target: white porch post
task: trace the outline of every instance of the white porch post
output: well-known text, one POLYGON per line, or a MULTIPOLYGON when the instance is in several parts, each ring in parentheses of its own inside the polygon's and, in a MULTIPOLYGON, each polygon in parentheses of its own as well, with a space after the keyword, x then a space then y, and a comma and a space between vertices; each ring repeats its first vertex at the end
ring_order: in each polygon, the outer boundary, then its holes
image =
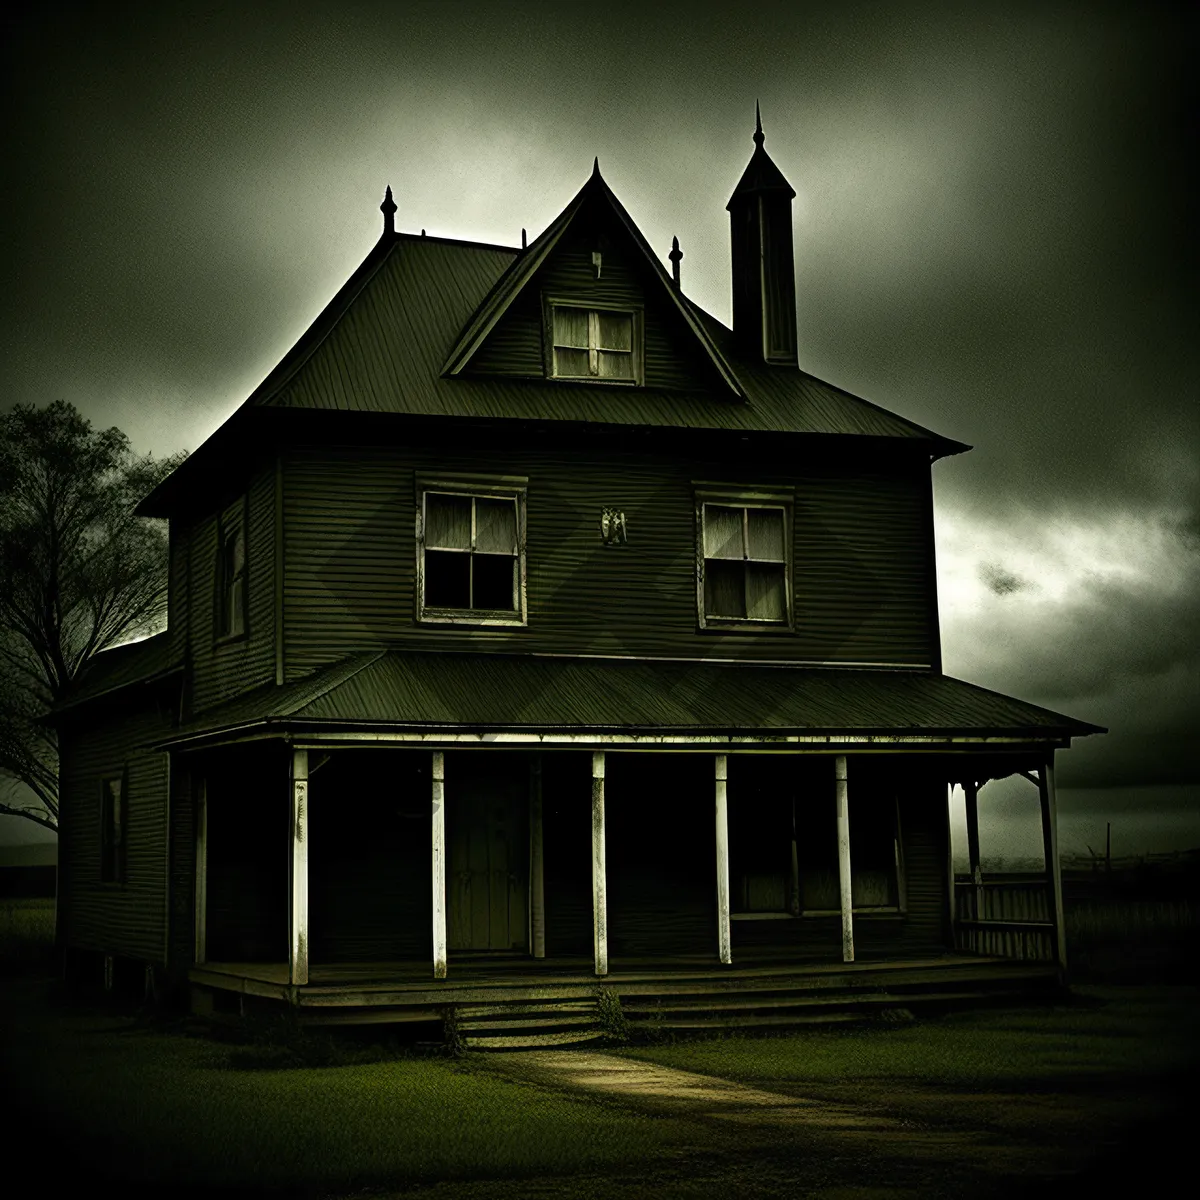
POLYGON ((540 754, 534 754, 531 760, 530 789, 530 850, 529 945, 532 956, 539 959, 545 956, 544 858, 543 819, 542 760, 540 754))
POLYGON ((594 752, 592 758, 592 873, 595 975, 600 976, 606 975, 608 970, 607 923, 606 910, 605 821, 605 752, 594 752))
POLYGON ((848 805, 847 757, 839 754, 835 760, 835 776, 840 899, 842 926, 843 960, 848 963, 854 961, 853 920, 850 842, 848 805))
POLYGON ((972 881, 978 887, 982 882, 979 834, 978 805, 979 784, 973 779, 964 782, 966 827, 967 831, 969 865, 972 881))
POLYGON ((308 751, 295 749, 292 756, 290 821, 289 900, 289 981, 291 985, 304 985, 308 983, 309 966, 308 959, 308 751))
POLYGON ((444 761, 444 751, 433 751, 431 758, 431 791, 432 813, 431 853, 432 881, 432 933, 434 977, 438 979, 447 978, 447 964, 445 865, 444 761))
POLYGON ((1054 751, 1051 750, 1039 773, 1038 781, 1047 882, 1053 909, 1051 918, 1054 925, 1054 946, 1055 960, 1061 972, 1065 972, 1067 964, 1065 941, 1065 925, 1061 870, 1058 848, 1055 781, 1054 772, 1054 751))
POLYGON ((198 781, 195 791, 194 864, 194 961, 198 966, 206 963, 207 867, 207 780, 202 777, 198 781))
POLYGON ((715 758, 715 828, 718 928, 718 946, 720 963, 731 964, 731 947, 727 787, 727 756, 719 753, 715 758))

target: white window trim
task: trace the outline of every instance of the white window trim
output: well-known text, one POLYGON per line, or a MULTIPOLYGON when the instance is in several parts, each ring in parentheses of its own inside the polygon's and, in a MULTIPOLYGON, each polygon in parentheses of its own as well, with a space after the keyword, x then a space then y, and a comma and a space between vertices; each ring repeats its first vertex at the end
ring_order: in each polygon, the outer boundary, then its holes
POLYGON ((644 324, 642 306, 617 302, 611 303, 585 298, 543 294, 543 329, 545 377, 562 382, 624 387, 642 386, 644 379, 644 324), (633 371, 633 379, 604 378, 597 376, 557 375, 554 369, 554 331, 553 310, 557 307, 573 308, 592 313, 613 313, 632 317, 632 335, 631 360, 633 371))
POLYGON ((793 494, 789 491, 769 491, 732 489, 720 487, 697 487, 695 493, 696 566, 695 572, 698 624, 700 629, 727 632, 734 630, 761 632, 791 633, 794 629, 793 562, 793 494), (704 507, 707 503, 729 507, 782 509, 784 519, 784 546, 785 620, 769 621, 745 617, 707 616, 705 609, 705 570, 704 507))
POLYGON ((478 626, 520 627, 528 625, 527 599, 526 516, 527 481, 525 477, 499 476, 441 475, 417 480, 415 520, 417 569, 416 594, 417 621, 423 624, 478 626), (430 492, 468 497, 514 500, 516 508, 517 546, 517 609, 511 612, 488 610, 436 608, 425 604, 425 527, 426 497, 430 492))

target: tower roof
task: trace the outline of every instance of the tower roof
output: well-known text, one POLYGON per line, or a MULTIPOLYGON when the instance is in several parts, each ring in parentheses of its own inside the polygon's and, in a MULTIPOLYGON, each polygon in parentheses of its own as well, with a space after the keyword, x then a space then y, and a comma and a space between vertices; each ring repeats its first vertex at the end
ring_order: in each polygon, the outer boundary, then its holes
POLYGON ((760 111, 756 102, 756 128, 753 137, 756 148, 726 207, 731 210, 738 196, 766 192, 785 192, 790 200, 797 194, 764 148, 765 138, 762 128, 760 111))

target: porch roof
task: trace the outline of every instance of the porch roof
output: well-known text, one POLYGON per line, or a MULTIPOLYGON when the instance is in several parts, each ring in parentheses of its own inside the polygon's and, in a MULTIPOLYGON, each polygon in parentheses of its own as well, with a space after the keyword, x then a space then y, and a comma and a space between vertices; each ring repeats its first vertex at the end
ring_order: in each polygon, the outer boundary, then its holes
POLYGON ((382 737, 414 740, 535 741, 612 740, 638 743, 781 740, 824 743, 1055 742, 1104 730, 1098 726, 951 678, 921 671, 801 667, 729 662, 598 658, 383 650, 346 659, 297 682, 258 690, 213 709, 179 728, 163 746, 179 746, 257 736, 382 737))

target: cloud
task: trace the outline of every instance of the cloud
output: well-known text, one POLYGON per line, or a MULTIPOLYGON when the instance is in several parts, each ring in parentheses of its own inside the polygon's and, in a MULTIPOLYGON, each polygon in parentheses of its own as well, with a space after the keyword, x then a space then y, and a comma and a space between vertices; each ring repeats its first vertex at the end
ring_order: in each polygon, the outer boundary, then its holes
POLYGON ((997 563, 985 562, 980 564, 978 570, 980 578, 993 593, 999 596, 1009 595, 1036 586, 997 563))

